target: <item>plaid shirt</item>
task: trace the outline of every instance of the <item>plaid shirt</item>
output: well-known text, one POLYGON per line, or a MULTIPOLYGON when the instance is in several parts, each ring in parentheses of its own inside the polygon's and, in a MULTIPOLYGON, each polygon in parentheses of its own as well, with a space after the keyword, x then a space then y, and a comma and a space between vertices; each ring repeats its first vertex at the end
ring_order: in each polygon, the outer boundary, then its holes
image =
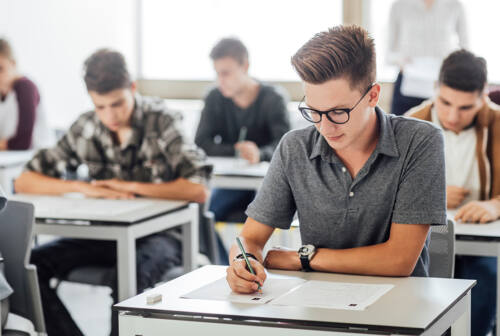
POLYGON ((163 100, 136 95, 134 111, 131 118, 131 125, 132 131, 128 141, 120 146, 113 138, 112 132, 101 123, 94 111, 88 112, 80 116, 54 148, 40 150, 26 166, 27 170, 38 172, 56 178, 66 177, 70 173, 74 173, 80 165, 88 166, 88 178, 96 180, 117 178, 121 180, 158 183, 183 178, 189 179, 193 182, 207 184, 213 167, 206 163, 204 152, 193 144, 187 144, 176 124, 176 118, 168 113, 163 100))

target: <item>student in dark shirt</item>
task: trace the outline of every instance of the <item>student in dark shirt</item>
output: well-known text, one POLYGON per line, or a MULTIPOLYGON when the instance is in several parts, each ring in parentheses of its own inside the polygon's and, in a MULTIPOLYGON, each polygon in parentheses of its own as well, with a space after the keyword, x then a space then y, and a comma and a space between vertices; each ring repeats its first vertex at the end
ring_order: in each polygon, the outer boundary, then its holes
POLYGON ((39 148, 51 145, 54 141, 54 136, 48 129, 43 113, 39 92, 35 84, 29 79, 18 73, 15 60, 11 46, 5 39, 0 39, 0 151, 5 150, 25 150, 33 147, 39 148))
MULTIPOLYGON (((247 49, 240 40, 233 38, 224 38, 215 45, 210 54, 217 76, 217 86, 207 95, 195 139, 196 144, 205 150, 209 156, 234 156, 238 154, 252 164, 262 161, 270 161, 274 150, 282 136, 290 129, 289 119, 285 99, 274 87, 264 84, 248 75, 249 64, 247 49), (245 135, 245 139, 240 139, 241 135, 245 135)), ((228 215, 235 212, 244 211, 255 195, 255 191, 216 189, 212 192, 211 209, 215 214, 216 220, 226 220, 228 215)))

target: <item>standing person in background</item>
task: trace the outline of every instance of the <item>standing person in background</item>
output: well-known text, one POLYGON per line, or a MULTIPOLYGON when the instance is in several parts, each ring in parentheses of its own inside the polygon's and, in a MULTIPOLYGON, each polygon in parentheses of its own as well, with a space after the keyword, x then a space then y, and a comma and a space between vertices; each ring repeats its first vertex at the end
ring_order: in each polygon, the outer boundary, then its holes
POLYGON ((467 48, 468 42, 466 19, 463 6, 459 0, 398 0, 393 4, 390 12, 389 21, 387 63, 400 67, 400 71, 394 85, 391 113, 401 115, 413 107, 418 105, 431 96, 433 87, 441 61, 452 51, 459 48, 467 48), (412 81, 416 88, 411 87, 412 81), (458 45, 453 41, 458 40, 458 45), (424 87, 430 90, 421 89, 424 87))
MULTIPOLYGON (((215 45, 210 54, 217 76, 217 88, 212 89, 206 97, 195 139, 196 144, 202 148, 210 156, 223 156, 234 157, 237 153, 251 164, 270 160, 274 150, 282 136, 290 129, 289 119, 285 99, 276 89, 253 78, 248 73, 249 66, 248 51, 240 40, 233 38, 224 38, 215 45)), ((243 212, 255 196, 255 191, 240 190, 214 189, 212 193, 210 210, 214 212, 217 221, 224 221, 230 213, 237 211, 243 212)))
POLYGON ((9 43, 4 39, 0 39, 0 151, 9 150, 26 150, 32 148, 39 148, 51 146, 55 139, 54 135, 48 128, 42 106, 39 92, 35 84, 29 79, 18 72, 12 49, 9 43))

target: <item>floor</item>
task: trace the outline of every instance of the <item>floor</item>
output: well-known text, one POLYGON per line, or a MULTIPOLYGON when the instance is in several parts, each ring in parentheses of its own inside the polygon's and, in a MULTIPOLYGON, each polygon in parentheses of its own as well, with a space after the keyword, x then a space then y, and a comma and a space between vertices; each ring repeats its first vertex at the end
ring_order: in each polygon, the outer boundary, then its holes
POLYGON ((67 282, 62 282, 59 286, 58 293, 62 301, 63 301, 85 336, 104 336, 109 335, 110 327, 111 306, 112 300, 110 295, 111 291, 108 287, 94 286, 80 284, 67 282))

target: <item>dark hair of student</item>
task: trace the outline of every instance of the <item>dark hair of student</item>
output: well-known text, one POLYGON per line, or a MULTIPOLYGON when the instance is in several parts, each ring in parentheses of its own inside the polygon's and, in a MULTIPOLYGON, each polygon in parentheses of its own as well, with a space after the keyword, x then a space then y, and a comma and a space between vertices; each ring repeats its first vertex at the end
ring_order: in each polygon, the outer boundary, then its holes
POLYGON ((88 91, 94 91, 100 94, 105 94, 117 89, 130 88, 132 83, 124 57, 121 53, 107 49, 100 49, 93 53, 84 63, 84 80, 88 91))
POLYGON ((6 39, 0 38, 0 56, 2 56, 12 61, 14 61, 14 54, 12 48, 10 44, 6 39))
POLYGON ((484 58, 475 56, 474 54, 464 49, 462 49, 452 53, 446 57, 441 66, 438 82, 440 85, 444 85, 456 90, 468 92, 482 92, 487 82, 487 64, 484 58))
POLYGON ((210 53, 210 58, 214 61, 222 58, 229 57, 234 59, 240 64, 244 64, 248 59, 248 53, 247 49, 243 43, 239 39, 235 38, 223 38, 213 47, 210 53))
POLYGON ((301 47, 292 58, 292 64, 302 80, 308 83, 315 84, 321 84, 330 80, 344 78, 348 80, 352 89, 357 89, 364 92, 369 85, 375 81, 376 77, 376 56, 374 40, 371 38, 366 30, 356 25, 339 25, 317 34, 301 47))

